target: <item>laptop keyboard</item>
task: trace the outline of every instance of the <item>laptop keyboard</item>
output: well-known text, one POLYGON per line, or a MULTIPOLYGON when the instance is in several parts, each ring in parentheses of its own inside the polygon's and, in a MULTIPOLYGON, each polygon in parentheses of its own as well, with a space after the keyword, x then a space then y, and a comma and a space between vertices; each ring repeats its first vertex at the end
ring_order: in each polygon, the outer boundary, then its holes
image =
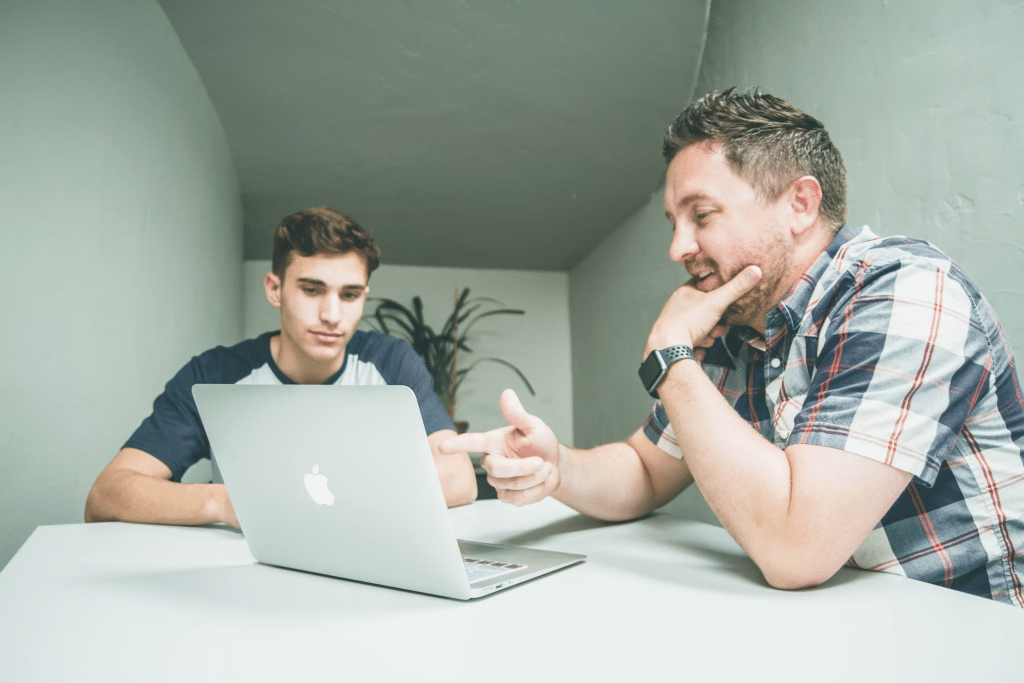
POLYGON ((467 557, 463 557, 464 566, 470 584, 474 583, 481 580, 492 578, 515 571, 526 568, 528 566, 516 564, 495 562, 467 557))

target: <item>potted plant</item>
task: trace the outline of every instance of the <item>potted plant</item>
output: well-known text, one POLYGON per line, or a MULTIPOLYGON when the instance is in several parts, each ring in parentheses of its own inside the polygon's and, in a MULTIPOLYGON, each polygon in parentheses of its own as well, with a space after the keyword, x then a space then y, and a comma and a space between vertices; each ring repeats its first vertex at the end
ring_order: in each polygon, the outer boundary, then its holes
MULTIPOLYGON (((363 319, 377 331, 401 337, 407 340, 422 359, 434 380, 434 388, 445 409, 454 422, 457 392, 465 378, 478 364, 487 362, 501 364, 512 370, 522 381, 532 396, 535 392, 528 380, 518 368, 503 359, 492 357, 479 358, 460 368, 459 351, 472 352, 469 342, 471 329, 481 319, 497 315, 524 315, 524 310, 504 308, 502 303, 486 297, 469 298, 469 288, 455 289, 455 305, 440 331, 435 331, 424 319, 422 298, 418 296, 413 297, 411 309, 389 298, 372 298, 377 304, 372 316, 363 319)), ((456 422, 461 433, 468 425, 456 422)))

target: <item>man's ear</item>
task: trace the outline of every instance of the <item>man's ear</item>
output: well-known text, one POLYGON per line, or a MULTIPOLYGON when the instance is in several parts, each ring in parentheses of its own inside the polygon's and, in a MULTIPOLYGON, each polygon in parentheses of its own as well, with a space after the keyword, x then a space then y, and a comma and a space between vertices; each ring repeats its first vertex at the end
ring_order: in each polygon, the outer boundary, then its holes
POLYGON ((819 222, 819 211, 823 196, 821 186, 817 179, 812 176, 804 176, 792 182, 788 192, 788 206, 794 219, 793 230, 795 234, 802 234, 819 222))
POLYGON ((280 308, 281 304, 280 300, 281 288, 281 282, 277 275, 272 272, 268 272, 264 280, 265 291, 267 299, 273 307, 280 308))

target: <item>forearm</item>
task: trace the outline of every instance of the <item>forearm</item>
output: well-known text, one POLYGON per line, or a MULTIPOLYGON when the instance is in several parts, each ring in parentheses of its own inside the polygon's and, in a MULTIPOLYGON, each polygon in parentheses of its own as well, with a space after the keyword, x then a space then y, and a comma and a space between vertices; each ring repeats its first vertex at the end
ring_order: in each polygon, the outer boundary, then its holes
POLYGON ((86 503, 85 522, 118 521, 165 524, 196 525, 223 522, 237 526, 225 487, 221 484, 182 484, 129 470, 103 471, 90 493, 86 503))
POLYGON ((428 439, 431 447, 434 462, 440 481, 446 504, 448 508, 469 504, 476 500, 478 491, 476 477, 472 462, 468 454, 464 452, 449 454, 440 453, 439 446, 445 439, 455 436, 455 432, 451 430, 442 430, 430 435, 428 439))
POLYGON ((709 505, 723 525, 769 577, 780 558, 792 558, 807 547, 807 530, 794 523, 791 506, 794 481, 794 473, 785 452, 766 440, 738 415, 707 378, 698 363, 686 361, 675 364, 658 390, 689 469, 709 505))
POLYGON ((449 508, 468 504, 473 502, 477 496, 477 485, 475 473, 469 455, 462 453, 462 457, 448 456, 440 456, 440 461, 435 457, 435 461, 443 490, 446 504, 449 508))
POLYGON ((798 588, 820 584, 832 576, 860 546, 910 482, 912 475, 869 457, 812 443, 790 444, 783 451, 754 431, 724 400, 696 363, 685 361, 675 365, 659 391, 692 476, 721 522, 759 567, 770 584, 780 588, 798 588))
POLYGON ((595 518, 610 521, 618 521, 632 519, 645 515, 671 498, 661 495, 636 451, 628 442, 617 442, 586 450, 578 450, 560 444, 559 486, 552 495, 558 500, 582 513, 595 518))

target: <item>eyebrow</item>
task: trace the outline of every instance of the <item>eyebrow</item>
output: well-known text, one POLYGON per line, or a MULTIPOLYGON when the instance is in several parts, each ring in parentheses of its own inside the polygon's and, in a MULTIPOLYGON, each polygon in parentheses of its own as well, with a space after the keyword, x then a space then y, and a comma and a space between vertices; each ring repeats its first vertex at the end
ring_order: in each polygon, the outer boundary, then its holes
POLYGON ((714 203, 714 199, 705 193, 701 192, 695 192, 687 195, 675 204, 675 208, 684 207, 700 201, 706 201, 714 203))
MULTIPOLYGON (((675 204, 672 208, 677 209, 682 209, 701 201, 706 201, 717 205, 717 203, 713 197, 702 192, 695 192, 687 195, 675 204)), ((667 209, 664 216, 671 219, 671 215, 667 209)))
MULTIPOLYGON (((328 285, 323 281, 318 279, 301 277, 297 278, 297 282, 301 284, 325 287, 328 285)), ((342 291, 363 292, 368 286, 359 284, 348 284, 341 287, 342 291)))

